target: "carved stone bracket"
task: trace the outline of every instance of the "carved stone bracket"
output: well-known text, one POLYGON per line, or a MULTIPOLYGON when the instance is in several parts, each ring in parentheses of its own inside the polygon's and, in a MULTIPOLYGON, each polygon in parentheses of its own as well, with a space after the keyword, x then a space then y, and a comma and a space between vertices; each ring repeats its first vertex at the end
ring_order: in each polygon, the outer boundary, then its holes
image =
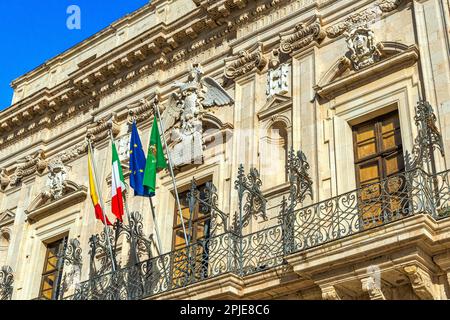
POLYGON ((322 292, 322 299, 325 300, 342 300, 336 289, 333 285, 328 285, 330 286, 323 286, 320 287, 322 292))
POLYGON ((37 172, 41 173, 45 170, 47 166, 47 162, 45 158, 45 154, 43 150, 38 150, 34 156, 28 156, 23 160, 19 161, 19 164, 16 169, 15 174, 11 178, 11 185, 14 186, 18 185, 22 180, 22 179, 31 175, 37 172))
POLYGON ((369 296, 371 300, 386 300, 385 294, 383 293, 380 282, 375 281, 375 279, 373 276, 369 276, 369 277, 361 279, 362 289, 364 292, 368 293, 369 296))
POLYGON ((326 29, 327 36, 331 38, 335 38, 341 35, 345 32, 349 31, 359 26, 362 26, 372 22, 381 17, 383 13, 387 13, 397 9, 404 0, 379 0, 372 6, 362 11, 354 13, 348 16, 345 20, 330 27, 326 29))
POLYGON ((412 266, 407 266, 403 268, 410 280, 413 289, 417 296, 424 300, 434 300, 438 298, 434 295, 433 285, 430 274, 426 271, 419 267, 415 265, 410 265, 412 266))
POLYGON ((257 43, 251 48, 247 50, 242 50, 236 55, 230 58, 226 59, 225 77, 233 80, 240 76, 252 71, 256 69, 262 71, 269 61, 263 55, 263 43, 257 43))
POLYGON ((284 53, 289 54, 305 47, 314 42, 318 43, 326 37, 326 32, 322 28, 321 23, 321 19, 317 17, 314 17, 308 21, 304 23, 297 24, 294 29, 294 30, 281 33, 280 36, 280 51, 284 53))

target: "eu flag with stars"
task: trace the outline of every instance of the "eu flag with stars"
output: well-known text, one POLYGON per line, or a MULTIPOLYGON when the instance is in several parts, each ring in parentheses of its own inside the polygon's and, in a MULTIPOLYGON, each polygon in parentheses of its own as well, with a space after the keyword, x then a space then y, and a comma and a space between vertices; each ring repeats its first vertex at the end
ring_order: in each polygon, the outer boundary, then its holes
POLYGON ((133 122, 132 129, 130 144, 130 166, 130 185, 134 190, 135 196, 146 196, 144 197, 154 196, 150 192, 148 188, 143 185, 144 176, 144 172, 146 164, 146 159, 145 154, 143 150, 141 141, 136 124, 136 122, 133 122))

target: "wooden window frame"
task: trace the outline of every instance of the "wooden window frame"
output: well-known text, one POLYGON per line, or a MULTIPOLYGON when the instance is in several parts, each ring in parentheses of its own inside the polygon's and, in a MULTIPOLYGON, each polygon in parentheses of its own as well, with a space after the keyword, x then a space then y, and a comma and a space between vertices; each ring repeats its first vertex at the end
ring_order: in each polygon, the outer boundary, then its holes
POLYGON ((59 263, 58 254, 61 250, 64 250, 64 246, 66 246, 68 239, 67 235, 61 238, 45 245, 46 247, 45 259, 44 261, 43 270, 41 274, 41 281, 39 293, 39 299, 49 299, 45 297, 43 292, 44 286, 44 282, 47 277, 53 274, 55 275, 55 282, 51 292, 52 292, 52 296, 51 300, 55 298, 55 294, 59 294, 60 277, 61 277, 63 270, 63 265, 59 270, 59 263), (56 251, 56 264, 55 269, 50 271, 46 271, 49 259, 50 251, 55 245, 56 251), (63 246, 63 248, 60 247, 63 246))

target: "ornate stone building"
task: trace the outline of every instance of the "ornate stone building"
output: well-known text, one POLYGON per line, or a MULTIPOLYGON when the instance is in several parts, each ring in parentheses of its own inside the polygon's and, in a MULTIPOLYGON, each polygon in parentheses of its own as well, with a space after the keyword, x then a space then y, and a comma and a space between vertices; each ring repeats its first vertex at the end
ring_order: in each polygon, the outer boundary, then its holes
POLYGON ((448 164, 450 153, 450 7, 448 0, 155 0, 13 82, 14 94, 12 105, 0 113, 0 268, 0 299, 439 299, 450 298, 450 192, 448 164), (184 219, 180 219, 170 169, 158 173, 157 197, 150 200, 127 193, 129 212, 123 225, 117 224, 105 233, 102 223, 96 220, 88 189, 87 146, 91 141, 105 210, 110 213, 111 177, 111 134, 117 144, 126 178, 130 175, 128 162, 131 122, 135 119, 146 151, 155 111, 160 110, 184 219), (108 249, 108 236, 114 250, 108 249), (184 237, 182 220, 188 235, 184 237))

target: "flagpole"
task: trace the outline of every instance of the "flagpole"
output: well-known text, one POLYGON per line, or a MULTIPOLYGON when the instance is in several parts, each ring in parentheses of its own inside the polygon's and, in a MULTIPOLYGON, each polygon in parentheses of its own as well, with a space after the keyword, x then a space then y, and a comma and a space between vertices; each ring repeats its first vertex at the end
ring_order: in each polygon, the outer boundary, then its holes
POLYGON ((152 214, 154 225, 156 235, 158 243, 159 250, 158 250, 160 255, 162 255, 163 250, 160 235, 158 228, 156 214, 154 205, 151 197, 149 197, 149 200, 152 214))
POLYGON ((186 247, 189 247, 189 241, 187 236, 186 229, 182 213, 181 208, 178 191, 177 189, 175 177, 171 158, 167 142, 165 136, 165 129, 163 124, 161 120, 161 117, 158 105, 157 106, 158 98, 156 97, 153 103, 154 105, 155 113, 160 121, 161 131, 161 133, 165 147, 168 159, 169 167, 170 172, 173 184, 175 195, 182 226, 184 234, 185 241, 186 243, 186 247))
POLYGON ((106 219, 106 211, 103 209, 105 208, 101 192, 97 178, 95 164, 93 157, 94 157, 93 151, 90 138, 88 138, 88 147, 91 154, 92 155, 91 162, 94 179, 94 183, 95 183, 100 203, 100 204, 102 208, 103 219, 106 237, 107 243, 111 257, 112 268, 113 272, 116 272, 116 268, 115 261, 110 240, 109 228, 108 227, 106 219))
MULTIPOLYGON (((131 224, 131 217, 129 213, 128 205, 126 197, 125 192, 128 192, 127 184, 125 183, 126 190, 124 190, 123 197, 122 197, 124 204, 125 209, 130 229, 130 233, 132 244, 133 249, 136 249, 136 241, 134 235, 133 237, 133 232, 131 224)), ((109 133, 112 146, 114 146, 114 141, 112 131, 113 130, 109 130, 109 133)), ((133 254, 135 261, 135 265, 139 262, 136 250, 134 250, 134 254, 133 254)), ((121 167, 120 158, 119 160, 119 164, 121 167)))

